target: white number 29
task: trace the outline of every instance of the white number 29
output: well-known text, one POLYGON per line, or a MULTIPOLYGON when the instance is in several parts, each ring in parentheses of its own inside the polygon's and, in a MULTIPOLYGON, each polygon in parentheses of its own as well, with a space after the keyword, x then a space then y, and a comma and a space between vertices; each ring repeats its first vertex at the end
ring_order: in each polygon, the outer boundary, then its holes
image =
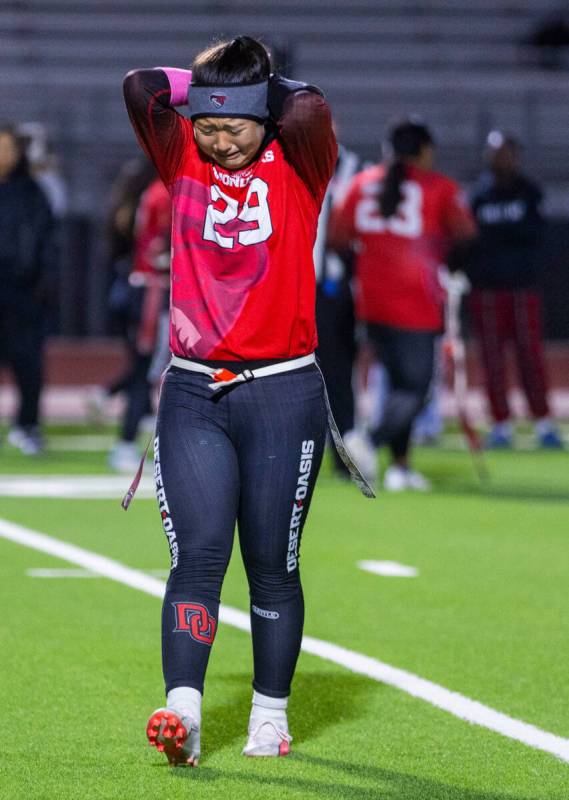
POLYGON ((216 242, 219 246, 225 249, 232 249, 235 245, 235 235, 223 235, 217 226, 223 226, 234 220, 240 220, 249 223, 256 223, 256 228, 240 230, 237 234, 237 241, 244 246, 257 244, 266 241, 271 235, 273 231, 268 200, 268 184, 260 178, 254 178, 249 186, 245 202, 240 210, 237 200, 227 195, 215 184, 211 184, 211 204, 207 207, 203 235, 204 240, 216 242), (225 203, 225 207, 221 210, 214 205, 220 200, 225 203), (253 205, 253 197, 256 201, 253 205))

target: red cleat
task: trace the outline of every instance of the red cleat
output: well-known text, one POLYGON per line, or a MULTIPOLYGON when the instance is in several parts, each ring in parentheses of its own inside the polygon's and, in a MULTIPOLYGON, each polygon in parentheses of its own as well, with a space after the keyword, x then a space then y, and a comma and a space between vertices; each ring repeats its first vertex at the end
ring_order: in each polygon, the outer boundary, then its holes
POLYGON ((171 766, 197 766, 199 755, 199 728, 188 718, 182 719, 174 710, 166 708, 161 708, 152 713, 148 721, 146 729, 147 737, 150 745, 155 747, 160 752, 164 752, 171 766))

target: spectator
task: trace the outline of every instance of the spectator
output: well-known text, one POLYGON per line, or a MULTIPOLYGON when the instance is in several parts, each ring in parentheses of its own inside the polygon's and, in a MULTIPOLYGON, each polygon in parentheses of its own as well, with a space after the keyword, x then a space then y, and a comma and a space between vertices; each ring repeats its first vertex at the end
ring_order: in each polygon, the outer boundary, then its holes
POLYGON ((442 296, 437 271, 452 245, 470 239, 474 233, 474 223, 461 198, 459 187, 450 179, 433 171, 434 146, 432 136, 426 125, 408 119, 394 127, 390 134, 391 157, 386 165, 376 165, 358 174, 353 181, 343 204, 333 215, 331 226, 331 244, 341 251, 351 242, 355 249, 356 316, 364 325, 370 345, 385 366, 390 386, 381 422, 371 433, 370 439, 357 429, 347 433, 345 442, 370 479, 374 479, 377 466, 375 447, 389 445, 393 462, 384 475, 384 488, 394 491, 406 489, 427 490, 430 485, 426 478, 410 468, 410 439, 413 422, 426 401, 433 374, 435 341, 442 328, 442 296))
POLYGON ((45 125, 39 122, 27 122, 18 126, 18 133, 24 141, 26 155, 30 168, 31 175, 39 185, 48 200, 53 214, 56 220, 62 220, 68 212, 68 190, 59 166, 57 157, 55 153, 45 125))
POLYGON ((13 126, 2 126, 0 130, 0 279, 2 287, 0 294, 0 358, 6 362, 13 372, 20 395, 20 401, 14 424, 8 435, 8 441, 27 455, 37 455, 44 446, 39 425, 39 404, 43 378, 43 348, 45 336, 46 301, 50 279, 55 266, 54 221, 48 202, 42 191, 30 174, 23 143, 13 126))
POLYGON ((469 300, 469 311, 480 349, 486 378, 486 387, 494 424, 488 439, 488 447, 511 447, 513 435, 506 383, 505 351, 508 341, 513 343, 522 385, 535 425, 539 446, 554 448, 562 447, 562 441, 550 418, 543 353, 542 304, 538 288, 540 268, 539 247, 545 224, 540 209, 542 197, 541 189, 520 171, 521 148, 518 140, 495 130, 488 135, 486 157, 488 167, 480 177, 473 191, 472 208, 478 222, 480 236, 468 274, 473 288, 469 300))

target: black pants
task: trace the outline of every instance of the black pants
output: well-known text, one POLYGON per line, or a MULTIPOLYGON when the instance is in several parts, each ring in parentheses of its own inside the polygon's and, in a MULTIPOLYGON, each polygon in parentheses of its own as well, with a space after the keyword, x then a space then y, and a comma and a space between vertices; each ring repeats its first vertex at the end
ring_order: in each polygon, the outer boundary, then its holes
MULTIPOLYGON (((331 407, 335 420, 342 435, 354 427, 354 398, 352 384, 352 373, 356 352, 354 334, 355 325, 352 296, 348 280, 338 282, 334 295, 327 294, 321 287, 317 288, 316 313, 319 342, 317 353, 320 365, 325 378, 331 407)), ((347 474, 346 468, 334 447, 332 451, 336 470, 347 474)))
POLYGON ((324 449, 326 416, 321 375, 314 366, 296 371, 257 379, 225 391, 221 397, 214 396, 208 386, 210 377, 171 367, 162 390, 155 443, 155 471, 159 509, 170 546, 172 567, 164 600, 162 624, 163 662, 166 691, 186 685, 202 691, 209 656, 217 626, 220 591, 232 548, 234 529, 237 522, 241 552, 249 583, 254 663, 254 689, 273 697, 287 697, 301 644, 304 606, 299 570, 299 544, 324 449))
POLYGON ((0 362, 6 363, 13 373, 20 396, 19 407, 14 421, 17 426, 24 428, 37 427, 39 420, 39 403, 43 380, 43 363, 44 337, 43 310, 27 300, 21 305, 16 302, 0 304, 0 362))
POLYGON ((135 353, 133 357, 132 368, 126 384, 127 400, 123 416, 121 428, 121 437, 123 441, 133 442, 136 438, 141 420, 146 415, 152 413, 151 391, 152 387, 148 377, 152 356, 135 353))
POLYGON ((394 459, 403 458, 408 454, 413 422, 426 403, 434 371, 434 348, 437 332, 398 329, 387 326, 368 324, 367 329, 368 340, 388 373, 390 388, 379 427, 372 434, 372 440, 376 446, 389 445, 394 459))

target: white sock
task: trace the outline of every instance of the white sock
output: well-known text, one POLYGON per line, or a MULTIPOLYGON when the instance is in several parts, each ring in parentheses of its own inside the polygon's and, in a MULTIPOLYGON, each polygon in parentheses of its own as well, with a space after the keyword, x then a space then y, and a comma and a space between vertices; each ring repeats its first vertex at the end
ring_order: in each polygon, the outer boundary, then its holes
POLYGON ((288 726, 286 709, 288 704, 288 697, 282 698, 269 697, 254 690, 250 720, 250 726, 253 727, 263 720, 271 720, 278 726, 288 732, 288 726))
POLYGON ((167 695, 167 707, 172 709, 183 715, 191 717, 193 721, 199 725, 201 721, 201 709, 202 695, 198 690, 190 687, 178 687, 169 691, 167 695))

